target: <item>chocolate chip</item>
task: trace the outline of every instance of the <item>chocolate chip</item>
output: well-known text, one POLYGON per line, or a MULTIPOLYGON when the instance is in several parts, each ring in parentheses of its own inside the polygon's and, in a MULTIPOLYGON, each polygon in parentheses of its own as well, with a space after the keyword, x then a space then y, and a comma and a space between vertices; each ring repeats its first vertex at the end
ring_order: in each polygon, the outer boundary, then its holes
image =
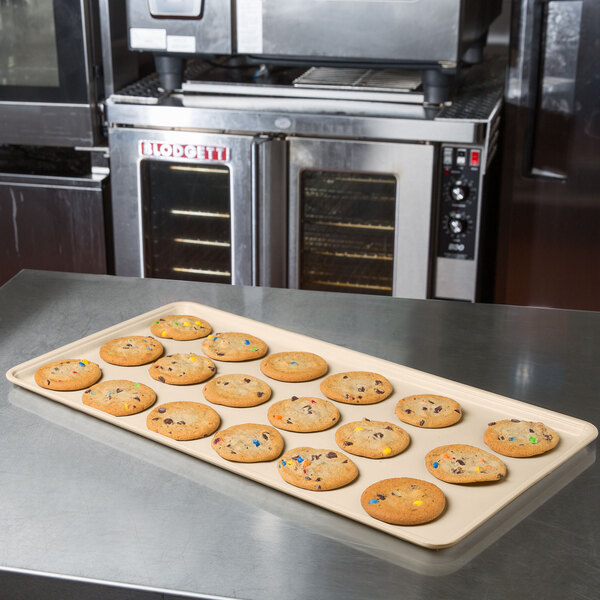
POLYGON ((492 422, 488 423, 488 426, 492 426, 496 424, 496 422, 492 422))
POLYGON ((215 368, 213 366, 209 366, 208 369, 212 371, 215 371, 215 368))
POLYGON ((404 412, 408 414, 411 414, 412 412, 412 410, 410 409, 405 409, 404 412))
POLYGON ((305 476, 305 480, 310 480, 311 478, 309 476, 305 476))
POLYGON ((291 400, 294 401, 298 400, 298 397, 297 396, 293 396, 292 395, 291 400))
POLYGON ((315 454, 317 455, 312 455, 311 458, 312 461, 318 460, 320 458, 321 454, 315 454))
POLYGON ((520 420, 516 419, 511 419, 511 422, 515 422, 516 423, 520 422, 520 420))
POLYGON ((500 472, 497 476, 497 479, 500 479, 504 477, 505 476, 501 473, 500 472))
POLYGON ((50 383, 50 380, 47 379, 47 385, 51 384, 50 383))
POLYGON ((386 499, 386 496, 382 494, 376 494, 377 498, 383 501, 384 500, 386 499))
POLYGON ((165 381, 164 377, 160 376, 159 375, 159 379, 158 377, 159 381, 160 381, 164 383, 165 381))
POLYGON ((423 421, 422 419, 419 423, 420 426, 424 425, 425 423, 424 419, 423 421))
POLYGON ((371 420, 370 419, 365 417, 364 420, 365 421, 370 422, 371 420))
POLYGON ((422 407, 422 410, 426 411, 429 409, 426 407, 422 407))
POLYGON ((185 421, 181 420, 183 421, 179 421, 176 423, 180 425, 184 425, 186 424, 185 421))
POLYGON ((337 454, 334 452, 330 452, 325 456, 328 458, 337 458, 337 454))
POLYGON ((270 439, 269 438, 267 433, 265 432, 262 433, 262 438, 266 440, 270 439))
POLYGON ((321 481, 321 478, 319 477, 315 479, 317 480, 315 481, 321 481))
POLYGON ((460 414, 460 410, 458 409, 454 409, 454 412, 458 412, 456 413, 460 414))
POLYGON ((159 413, 164 413, 166 412, 166 408, 162 407, 161 407, 157 409, 159 413))
POLYGON ((345 441, 343 442, 344 446, 349 446, 353 445, 353 442, 347 441, 345 441))
POLYGON ((377 433, 374 433, 374 437, 379 438, 383 438, 383 433, 379 432, 375 432, 377 433))
POLYGON ((91 393, 91 390, 89 389, 87 390, 83 393, 87 394, 91 393))
POLYGON ((221 441, 223 439, 219 437, 218 437, 213 440, 213 444, 215 444, 221 441))
POLYGON ((133 399, 133 400, 138 401, 140 401, 140 398, 137 396, 136 395, 133 399))
POLYGON ((387 430, 391 430, 394 429, 390 426, 386 426, 385 429, 387 430))
POLYGON ((344 374, 343 379, 347 379, 348 377, 349 376, 345 375, 344 374))
POLYGON ((159 420, 159 417, 154 417, 152 420, 154 421, 159 420))
POLYGON ((167 418, 162 421, 166 424, 172 424, 174 422, 171 418, 167 418))
POLYGON ((224 356, 224 353, 217 352, 216 355, 219 356, 224 356))
POLYGON ((357 388, 359 392, 363 392, 365 391, 365 387, 363 386, 358 388, 357 388))
POLYGON ((115 391, 115 393, 121 393, 123 390, 121 388, 117 388, 115 391))
POLYGON ((222 383, 224 386, 229 385, 229 382, 216 382, 218 383, 222 383))
POLYGON ((465 464, 465 462, 463 460, 459 459, 457 461, 459 464, 464 466, 465 464))
POLYGON ((379 385, 383 383, 381 380, 375 380, 375 385, 379 385))
POLYGON ((442 406, 438 406, 434 409, 434 413, 436 413, 436 414, 442 411, 442 406))
POLYGON ((384 391, 376 388, 375 391, 378 394, 384 394, 384 391))
POLYGON ((251 381, 250 379, 246 378, 245 377, 243 381, 246 383, 250 383, 251 381))

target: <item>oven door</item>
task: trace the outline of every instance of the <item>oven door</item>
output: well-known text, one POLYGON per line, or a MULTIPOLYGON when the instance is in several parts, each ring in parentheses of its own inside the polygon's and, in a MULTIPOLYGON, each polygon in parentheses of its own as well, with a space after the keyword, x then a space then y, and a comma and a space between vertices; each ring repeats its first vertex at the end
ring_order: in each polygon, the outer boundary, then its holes
POLYGON ((81 0, 17 0, 0 3, 0 143, 66 146, 89 146, 95 144, 94 129, 98 128, 90 107, 97 94, 101 93, 101 69, 92 68, 99 54, 99 36, 97 31, 93 31, 92 4, 81 0))
POLYGON ((273 181, 259 182, 260 164, 269 164, 268 153, 276 155, 279 142, 241 135, 114 128, 109 133, 113 198, 113 210, 116 274, 248 285, 259 283, 267 285, 282 285, 285 276, 276 264, 270 266, 265 263, 264 255, 282 257, 285 231, 281 224, 258 218, 262 215, 283 210, 276 180, 282 181, 281 173, 272 172, 268 175, 273 181), (273 191, 267 199, 258 193, 259 187, 273 191), (269 201, 275 203, 271 211, 269 201))
POLYGON ((290 162, 290 218, 289 222, 290 240, 289 270, 291 288, 390 295, 414 298, 428 298, 430 270, 432 189, 434 158, 434 147, 429 145, 320 140, 291 138, 289 142, 290 162))

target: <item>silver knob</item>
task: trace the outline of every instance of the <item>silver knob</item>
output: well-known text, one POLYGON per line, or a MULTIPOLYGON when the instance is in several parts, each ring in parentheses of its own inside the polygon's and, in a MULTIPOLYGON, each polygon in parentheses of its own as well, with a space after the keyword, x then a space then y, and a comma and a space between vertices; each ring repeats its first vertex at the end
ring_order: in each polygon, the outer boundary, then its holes
POLYGON ((461 181, 456 181, 453 185, 451 189, 451 193, 452 199, 458 202, 464 201, 467 197, 469 193, 468 187, 461 181))

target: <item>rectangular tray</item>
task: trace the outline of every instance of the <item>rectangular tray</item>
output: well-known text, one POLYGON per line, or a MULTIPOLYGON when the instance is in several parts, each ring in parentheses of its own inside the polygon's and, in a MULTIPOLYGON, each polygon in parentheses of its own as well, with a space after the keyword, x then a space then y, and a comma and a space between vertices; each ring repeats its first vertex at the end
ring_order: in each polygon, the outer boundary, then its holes
MULTIPOLYGON (((192 302, 174 302, 123 322, 11 368, 6 378, 21 387, 198 458, 392 535, 427 548, 442 548, 456 544, 530 487, 578 452, 597 437, 598 431, 593 424, 562 414, 488 392, 250 319, 192 302), (374 405, 360 406, 335 403, 341 414, 340 424, 362 419, 391 421, 403 427, 411 436, 411 443, 403 453, 391 458, 375 460, 348 454, 359 468, 359 478, 341 489, 322 492, 305 490, 286 483, 279 475, 276 461, 265 463, 234 463, 221 458, 211 447, 212 436, 201 440, 176 441, 148 430, 145 423, 148 411, 125 417, 116 417, 85 405, 81 401, 82 391, 60 392, 41 388, 33 381, 36 370, 45 363, 64 358, 85 358, 99 364, 103 372, 102 380, 127 379, 146 384, 156 391, 158 404, 173 401, 205 401, 201 391, 204 385, 175 386, 158 383, 147 373, 150 366, 122 367, 108 364, 98 356, 101 345, 112 338, 133 335, 148 335, 151 321, 170 314, 195 315, 209 322, 215 332, 237 331, 255 335, 268 343, 270 353, 294 350, 315 352, 329 363, 329 373, 357 370, 373 371, 384 375, 393 385, 394 393, 384 401, 374 405), (489 450, 481 438, 488 422, 505 418, 540 421, 559 432, 560 444, 547 454, 525 459, 501 457, 508 470, 506 479, 492 484, 458 485, 442 482, 431 476, 425 468, 424 456, 432 448, 449 443, 463 443, 489 450), (373 519, 361 508, 360 499, 363 490, 376 481, 390 477, 413 477, 432 482, 446 494, 447 506, 443 514, 433 522, 417 526, 396 526, 373 519), (393 410, 401 397, 420 393, 445 395, 457 400, 463 408, 463 418, 455 425, 441 429, 422 429, 399 422, 393 410)), ((322 396, 319 386, 321 379, 302 383, 284 383, 269 379, 259 370, 260 360, 238 363, 216 362, 217 374, 244 373, 264 379, 273 390, 272 398, 264 404, 250 408, 234 408, 212 405, 221 417, 221 429, 243 423, 268 423, 267 410, 272 403, 293 396, 322 396)), ((301 433, 282 431, 286 450, 299 446, 337 449, 334 427, 323 432, 301 433)), ((161 338, 166 354, 193 352, 201 353, 202 340, 178 341, 161 338)))

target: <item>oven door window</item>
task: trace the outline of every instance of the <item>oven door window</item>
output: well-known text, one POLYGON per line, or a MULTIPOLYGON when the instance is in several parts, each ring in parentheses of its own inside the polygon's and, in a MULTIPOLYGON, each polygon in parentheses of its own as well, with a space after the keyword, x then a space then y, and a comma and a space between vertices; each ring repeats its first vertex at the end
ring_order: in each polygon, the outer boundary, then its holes
POLYGON ((161 161, 145 160, 141 162, 142 196, 144 211, 145 276, 152 277, 223 283, 231 283, 232 254, 231 249, 231 178, 229 168, 222 166, 181 164, 161 161))
POLYGON ((300 174, 300 206, 301 214, 300 257, 300 287, 304 289, 390 295, 393 291, 397 180, 395 176, 367 173, 306 170, 300 174))
POLYGON ((67 0, 29 0, 0 2, 0 101, 88 103, 86 64, 85 60, 86 52, 83 37, 83 21, 81 3, 67 0))

